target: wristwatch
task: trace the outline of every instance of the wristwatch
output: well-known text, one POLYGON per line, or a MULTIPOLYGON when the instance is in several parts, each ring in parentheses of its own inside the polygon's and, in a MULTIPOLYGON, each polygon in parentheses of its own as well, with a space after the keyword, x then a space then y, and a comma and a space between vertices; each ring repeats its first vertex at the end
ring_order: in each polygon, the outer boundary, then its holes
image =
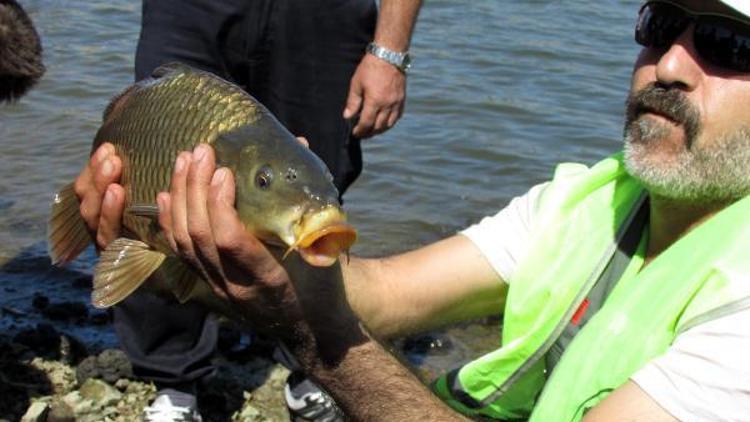
POLYGON ((404 52, 395 52, 379 45, 374 42, 371 42, 367 45, 366 52, 387 62, 394 66, 402 72, 406 74, 411 65, 411 57, 408 51, 404 52))

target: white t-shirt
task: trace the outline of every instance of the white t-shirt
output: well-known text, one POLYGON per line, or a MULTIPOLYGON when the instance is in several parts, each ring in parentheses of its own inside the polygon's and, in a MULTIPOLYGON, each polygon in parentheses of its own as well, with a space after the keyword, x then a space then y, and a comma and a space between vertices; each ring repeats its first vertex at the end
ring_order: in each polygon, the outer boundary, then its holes
MULTIPOLYGON (((704 323, 690 329, 680 335, 666 352, 648 363, 630 378, 667 412, 682 421, 750 421, 750 309, 739 312, 704 323)), ((508 206, 495 215, 487 217, 461 232, 475 243, 502 279, 506 281, 510 280, 517 266, 529 247, 529 235, 534 224, 536 205, 546 184, 542 184, 534 187, 524 195, 513 199, 508 206)))

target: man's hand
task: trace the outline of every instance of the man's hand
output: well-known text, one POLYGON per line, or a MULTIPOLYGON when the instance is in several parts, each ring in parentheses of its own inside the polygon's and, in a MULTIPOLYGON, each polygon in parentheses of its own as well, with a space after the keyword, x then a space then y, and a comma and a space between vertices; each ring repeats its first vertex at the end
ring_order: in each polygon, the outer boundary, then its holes
MULTIPOLYGON (((406 75, 393 65, 370 54, 365 54, 359 64, 350 82, 350 86, 343 117, 349 119, 359 116, 357 123, 353 130, 353 135, 359 138, 367 138, 383 132, 394 126, 403 113, 406 94, 406 75)), ((407 51, 418 12, 422 2, 421 0, 380 0, 377 25, 373 41, 380 45, 395 51, 407 51)))
POLYGON ((345 109, 343 115, 345 119, 349 119, 359 114, 359 119, 353 130, 353 135, 359 138, 367 138, 383 132, 391 128, 403 114, 406 91, 406 76, 394 66, 370 54, 365 54, 357 68, 351 80, 345 109))
POLYGON ((296 297, 287 273, 270 250, 257 239, 247 232, 234 207, 235 197, 235 185, 231 170, 224 168, 216 169, 214 151, 206 145, 200 145, 192 152, 183 152, 177 157, 169 192, 161 192, 157 198, 159 209, 159 223, 168 241, 177 254, 192 265, 210 285, 216 295, 235 305, 236 311, 248 322, 260 329, 272 327, 283 337, 285 328, 293 327, 302 317, 296 297))
POLYGON ((122 169, 122 163, 115 153, 115 147, 109 143, 103 143, 94 153, 75 181, 75 191, 80 203, 80 212, 92 236, 95 240, 98 249, 103 249, 119 236, 125 200, 125 191, 118 183, 122 169))

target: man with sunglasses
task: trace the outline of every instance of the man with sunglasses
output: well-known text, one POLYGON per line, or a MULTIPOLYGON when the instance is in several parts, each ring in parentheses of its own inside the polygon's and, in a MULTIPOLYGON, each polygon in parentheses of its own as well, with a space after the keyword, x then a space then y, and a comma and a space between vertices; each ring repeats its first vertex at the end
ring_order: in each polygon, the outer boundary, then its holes
MULTIPOLYGON (((405 254, 381 259, 342 258, 340 266, 299 272, 279 266, 264 245, 243 231, 233 207, 235 182, 227 169, 216 169, 212 150, 204 145, 180 155, 169 193, 159 194, 160 224, 178 252, 203 270, 217 295, 236 301, 247 318, 284 340, 308 372, 326 388, 355 420, 455 420, 464 417, 541 421, 614 420, 662 421, 675 420, 749 420, 750 362, 745 358, 750 351, 750 135, 750 33, 750 2, 739 0, 648 1, 640 10, 635 39, 644 46, 635 65, 626 113, 624 151, 589 167, 573 164, 559 165, 552 180, 513 200, 504 210, 455 236, 405 254), (502 347, 439 378, 433 386, 434 395, 373 339, 397 336, 496 313, 504 313, 502 347)), ((107 154, 96 155, 78 182, 89 187, 83 197, 97 203, 112 180, 97 173, 107 154)), ((118 233, 122 203, 105 200, 98 215, 100 242, 105 244, 118 233)))

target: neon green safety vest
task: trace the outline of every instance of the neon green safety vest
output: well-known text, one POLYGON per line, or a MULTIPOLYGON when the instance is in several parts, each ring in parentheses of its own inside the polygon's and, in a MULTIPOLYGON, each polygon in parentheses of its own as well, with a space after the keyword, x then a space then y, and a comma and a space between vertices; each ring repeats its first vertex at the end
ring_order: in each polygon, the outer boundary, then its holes
POLYGON ((531 234, 531 247, 510 281, 502 334, 502 346, 435 381, 435 392, 454 408, 468 415, 547 422, 580 420, 587 411, 649 361, 663 353, 680 333, 700 323, 750 307, 750 196, 726 208, 679 240, 643 269, 639 267, 619 279, 598 310, 575 336, 550 374, 546 371, 545 356, 584 302, 592 286, 599 278, 644 198, 642 186, 626 174, 619 154, 600 162, 590 169, 578 164, 561 164, 542 195, 537 213, 539 223, 531 234))

